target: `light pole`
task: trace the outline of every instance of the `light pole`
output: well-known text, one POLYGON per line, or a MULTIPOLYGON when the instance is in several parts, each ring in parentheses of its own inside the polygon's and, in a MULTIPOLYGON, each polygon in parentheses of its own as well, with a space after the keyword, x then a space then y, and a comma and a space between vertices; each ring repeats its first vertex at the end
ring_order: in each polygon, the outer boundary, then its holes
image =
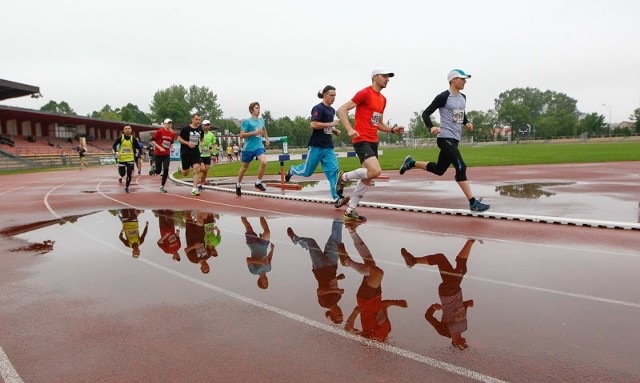
POLYGON ((601 105, 609 108, 609 122, 608 126, 609 134, 609 138, 611 138, 612 130, 611 120, 612 108, 611 106, 606 104, 603 104, 601 105))

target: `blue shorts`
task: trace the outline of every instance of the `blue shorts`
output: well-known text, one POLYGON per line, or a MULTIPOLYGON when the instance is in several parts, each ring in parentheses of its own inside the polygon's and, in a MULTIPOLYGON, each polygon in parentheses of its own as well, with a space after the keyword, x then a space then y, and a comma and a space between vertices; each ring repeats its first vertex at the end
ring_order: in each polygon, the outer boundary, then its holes
POLYGON ((242 153, 241 158, 241 162, 245 163, 249 163, 256 159, 261 155, 266 153, 265 149, 264 148, 260 148, 252 151, 243 150, 242 153))

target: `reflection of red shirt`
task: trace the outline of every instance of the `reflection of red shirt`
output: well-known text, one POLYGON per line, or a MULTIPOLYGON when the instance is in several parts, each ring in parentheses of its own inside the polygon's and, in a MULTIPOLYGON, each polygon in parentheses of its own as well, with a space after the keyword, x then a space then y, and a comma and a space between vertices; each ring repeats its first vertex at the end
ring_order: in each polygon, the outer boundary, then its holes
POLYGON ((359 133, 359 137, 352 139, 352 143, 355 143, 364 141, 373 143, 378 142, 377 130, 382 118, 382 115, 386 106, 386 99, 382 94, 375 91, 370 86, 356 93, 352 100, 356 105, 355 120, 354 129, 359 133))
POLYGON ((383 309, 381 295, 378 295, 368 300, 364 300, 358 297, 357 300, 357 304, 362 310, 360 314, 363 336, 382 341, 386 340, 391 330, 391 325, 387 315, 386 310, 383 309))
MULTIPOLYGON (((173 232, 165 238, 165 239, 158 243, 159 247, 167 254, 173 254, 181 248, 181 241, 178 235, 174 232, 173 232)), ((166 233, 161 232, 161 236, 164 236, 166 233)))
POLYGON ((164 128, 159 129, 153 134, 152 138, 157 144, 165 149, 165 151, 160 151, 156 149, 154 153, 157 156, 166 156, 170 154, 170 150, 175 139, 177 135, 173 131, 169 131, 164 128))

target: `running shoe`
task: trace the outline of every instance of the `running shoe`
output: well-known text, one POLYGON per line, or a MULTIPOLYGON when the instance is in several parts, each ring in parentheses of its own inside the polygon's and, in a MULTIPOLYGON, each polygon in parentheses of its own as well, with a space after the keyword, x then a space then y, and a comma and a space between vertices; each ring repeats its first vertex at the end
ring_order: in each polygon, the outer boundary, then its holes
POLYGON ((401 254, 404 260, 406 265, 408 268, 412 268, 416 263, 416 261, 415 257, 404 248, 401 248, 401 254))
POLYGON ((120 183, 122 183, 122 177, 120 177, 118 181, 120 183))
POLYGON ((138 170, 138 175, 142 174, 141 173, 141 169, 138 170))
POLYGON ((366 221, 366 217, 357 214, 355 210, 350 211, 349 213, 345 211, 344 215, 344 219, 347 220, 358 222, 362 222, 366 221))
POLYGON ((488 210, 490 207, 490 205, 480 202, 480 200, 476 200, 475 203, 471 204, 470 205, 470 209, 471 211, 480 212, 488 210))
POLYGON ((199 196, 200 194, 197 188, 193 188, 191 194, 194 196, 199 196))
POLYGON ((349 202, 350 198, 349 196, 345 197, 341 196, 337 198, 334 203, 335 208, 339 208, 345 205, 349 202))
POLYGON ((287 230, 287 234, 293 243, 294 244, 298 244, 298 238, 295 234, 291 227, 288 227, 287 230))
POLYGON ((160 192, 163 193, 167 193, 167 190, 163 187, 165 186, 161 186, 160 188, 160 192))
POLYGON ((126 188, 124 189, 126 193, 129 193, 129 188, 128 187, 124 187, 126 188))
POLYGON ((415 162, 410 155, 408 156, 406 156, 402 165, 399 170, 400 175, 403 175, 406 171, 410 169, 414 166, 415 162))
POLYGON ((291 178, 292 178, 292 174, 290 169, 286 172, 285 176, 285 180, 286 182, 290 182, 291 178))
POLYGON ((237 185, 236 184, 235 192, 237 196, 241 196, 241 186, 237 185))
POLYGON ((198 185, 198 190, 204 190, 204 187, 202 185, 198 185))
POLYGON ((256 189, 262 191, 266 191, 266 190, 265 186, 261 183, 255 183, 255 185, 254 185, 256 189))
POLYGON ((343 193, 346 182, 342 180, 342 177, 345 172, 344 171, 340 171, 338 174, 337 180, 335 185, 336 193, 339 195, 343 195, 343 193))

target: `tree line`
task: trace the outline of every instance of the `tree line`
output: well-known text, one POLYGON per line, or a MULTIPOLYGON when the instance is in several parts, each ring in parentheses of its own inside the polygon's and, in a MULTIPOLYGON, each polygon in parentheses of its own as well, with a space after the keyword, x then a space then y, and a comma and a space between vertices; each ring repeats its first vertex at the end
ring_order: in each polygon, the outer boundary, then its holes
MULTIPOLYGON (((547 138, 563 136, 578 136, 585 133, 590 136, 606 135, 610 133, 604 116, 597 113, 583 114, 577 110, 577 101, 563 93, 548 90, 544 91, 534 88, 515 88, 501 93, 495 100, 495 108, 487 111, 471 111, 467 113, 468 119, 474 123, 474 132, 463 131, 463 136, 473 136, 475 140, 491 140, 495 138, 494 128, 510 126, 514 135, 518 135, 521 127, 527 127, 533 136, 539 138, 547 138)), ((192 85, 187 88, 181 85, 173 85, 155 93, 149 107, 151 112, 145 113, 132 103, 114 108, 107 104, 99 110, 91 112, 88 117, 110 120, 146 124, 163 121, 167 117, 176 122, 189 123, 192 113, 199 112, 204 119, 209 119, 217 130, 237 135, 240 130, 238 120, 223 118, 223 112, 217 101, 217 95, 207 87, 192 85)), ((274 118, 268 110, 261 114, 271 137, 288 136, 289 146, 306 146, 310 135, 310 117, 302 116, 274 118)), ((413 113, 404 136, 419 138, 433 138, 421 118, 422 110, 413 113)), ((40 110, 70 115, 77 115, 67 102, 50 101, 40 110)), ((629 128, 616 129, 615 134, 640 133, 640 107, 629 118, 635 121, 635 125, 629 128)), ((399 136, 379 132, 380 141, 392 144, 402 140, 399 136)), ((350 145, 349 138, 344 133, 340 136, 333 136, 337 146, 350 145)))

